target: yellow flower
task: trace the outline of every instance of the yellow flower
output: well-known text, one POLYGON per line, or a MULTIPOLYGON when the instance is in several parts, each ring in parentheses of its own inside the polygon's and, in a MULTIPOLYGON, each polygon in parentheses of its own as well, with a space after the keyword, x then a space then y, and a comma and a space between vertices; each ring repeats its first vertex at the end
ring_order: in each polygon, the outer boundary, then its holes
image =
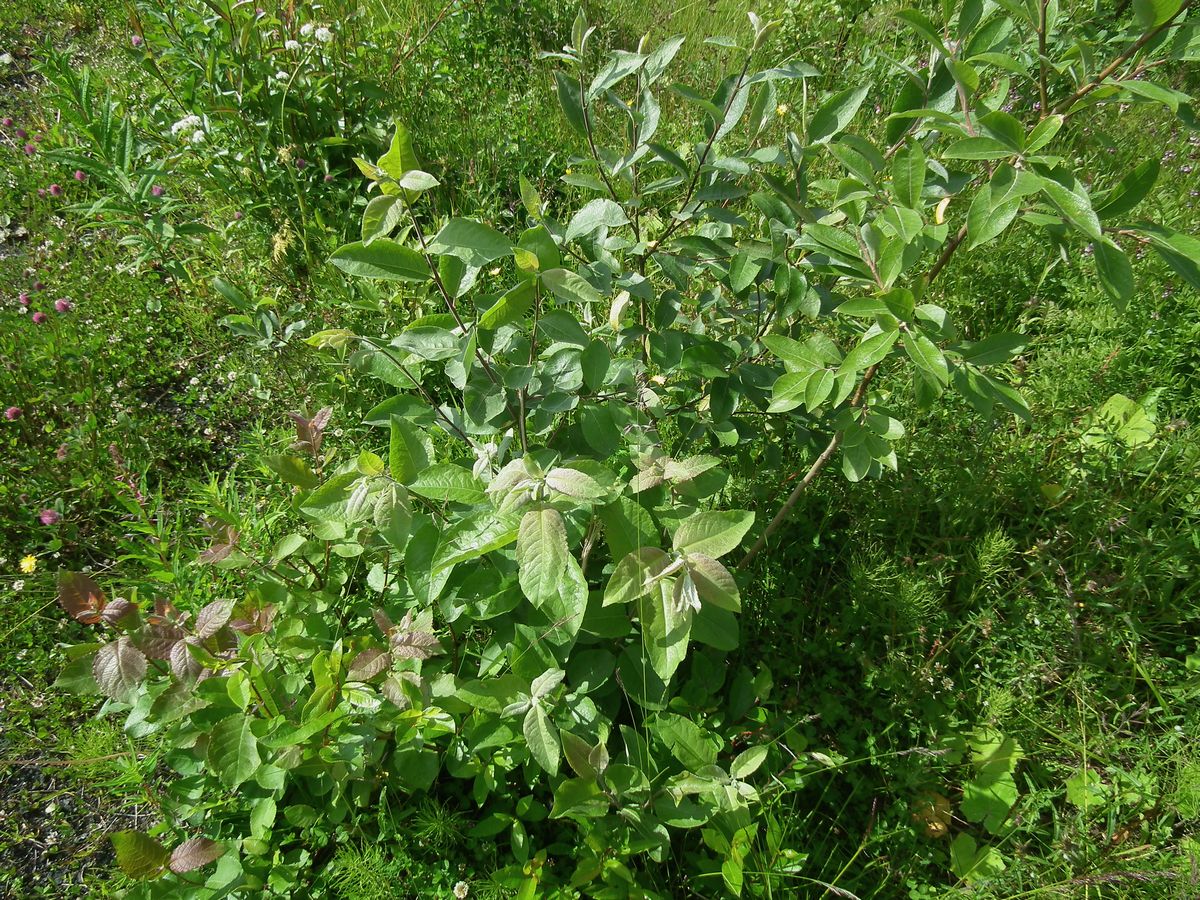
POLYGON ((786 104, 779 104, 776 109, 777 116, 782 117, 786 115, 789 110, 789 106, 786 104))
POLYGON ((21 572, 25 574, 31 574, 36 570, 38 559, 32 555, 26 555, 20 560, 19 567, 21 572))

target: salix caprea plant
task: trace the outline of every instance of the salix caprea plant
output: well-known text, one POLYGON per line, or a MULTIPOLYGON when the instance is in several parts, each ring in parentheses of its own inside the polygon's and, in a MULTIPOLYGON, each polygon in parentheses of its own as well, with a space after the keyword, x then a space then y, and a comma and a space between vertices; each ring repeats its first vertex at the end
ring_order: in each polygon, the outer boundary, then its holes
POLYGON ((965 340, 937 298, 936 279, 958 256, 985 250, 1011 227, 1042 229, 1049 251, 1090 243, 1102 286, 1121 305, 1137 295, 1128 248, 1146 244, 1194 287, 1200 287, 1197 241, 1134 215, 1158 174, 1152 160, 1109 184, 1094 182, 1057 148, 1066 125, 1108 102, 1155 103, 1165 114, 1185 114, 1191 99, 1152 77, 1198 52, 1188 1, 1146 0, 1118 32, 1073 22, 1051 1, 942 3, 940 17, 900 12, 918 47, 887 84, 855 83, 822 99, 809 95, 807 62, 762 67, 773 26, 753 16, 747 40, 722 39, 736 63, 711 92, 669 80, 682 37, 595 59, 592 28, 581 12, 555 78, 562 110, 586 151, 565 179, 591 199, 560 213, 523 181, 524 230, 512 235, 471 217, 435 218, 426 198, 439 187, 402 126, 377 161, 356 161, 372 187, 357 241, 338 249, 331 262, 352 277, 395 283, 400 299, 423 314, 384 338, 329 328, 309 342, 396 388, 366 419, 388 430, 388 451, 341 459, 323 451, 321 436, 334 410, 298 417, 295 450, 266 461, 292 489, 287 530, 262 542, 218 521, 204 562, 245 572, 245 595, 187 614, 187 597, 149 610, 113 600, 83 575, 64 578, 63 603, 72 615, 107 629, 102 643, 76 648, 66 681, 100 689, 138 735, 161 730, 179 779, 158 835, 119 835, 118 860, 133 874, 162 877, 156 897, 199 889, 174 875, 223 852, 203 890, 299 884, 337 832, 374 829, 376 807, 432 792, 472 811, 472 838, 500 843, 511 864, 500 872, 524 896, 655 896, 656 868, 670 862, 674 891, 694 880, 735 893, 780 873, 746 870, 761 797, 796 760, 783 744, 738 736, 768 682, 728 658, 739 646, 740 576, 770 544, 805 489, 833 462, 852 482, 896 468, 904 426, 887 400, 902 384, 925 409, 953 390, 981 415, 1031 415, 1005 374, 1026 338, 1008 333, 965 340), (748 441, 789 444, 799 434, 817 435, 815 454, 788 497, 766 515, 726 507, 727 468, 748 441), (669 147, 664 110, 683 104, 696 115, 699 132, 669 147), (891 110, 872 122, 862 112, 873 92, 891 110), (797 128, 781 127, 784 100, 800 111, 797 128))

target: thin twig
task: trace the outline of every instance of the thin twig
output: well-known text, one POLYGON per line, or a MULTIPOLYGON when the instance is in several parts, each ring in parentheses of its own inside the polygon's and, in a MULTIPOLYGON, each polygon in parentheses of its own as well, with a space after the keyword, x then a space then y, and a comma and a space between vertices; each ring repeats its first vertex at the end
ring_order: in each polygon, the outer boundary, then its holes
MULTIPOLYGON (((826 447, 813 463, 755 543, 738 564, 737 569, 745 570, 765 547, 768 540, 782 525, 787 519, 803 493, 827 465, 840 446, 844 433, 838 430, 832 437, 826 447)), ((879 364, 876 364, 867 369, 850 402, 852 408, 860 407, 865 398, 867 389, 878 371, 879 364)))
POLYGON ((1099 87, 1118 69, 1152 40, 1173 25, 1176 20, 1187 11, 1193 0, 1185 0, 1174 15, 1157 27, 1145 33, 1090 81, 1078 89, 1055 107, 1054 113, 1063 113, 1081 99, 1099 87))

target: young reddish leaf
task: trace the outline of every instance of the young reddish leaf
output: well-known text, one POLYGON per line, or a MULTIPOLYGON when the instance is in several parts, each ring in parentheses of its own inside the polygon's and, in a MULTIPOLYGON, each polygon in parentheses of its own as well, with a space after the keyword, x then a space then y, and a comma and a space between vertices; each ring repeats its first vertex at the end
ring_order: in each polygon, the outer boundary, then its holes
POLYGON ((393 634, 391 641, 392 652, 396 657, 406 659, 427 659, 436 654, 444 651, 436 635, 418 631, 405 631, 393 634))
POLYGON ((210 538, 210 546, 199 554, 198 560, 202 563, 215 564, 229 557, 237 544, 239 533, 235 528, 227 523, 205 517, 204 524, 210 538))
POLYGON ((182 874, 202 867, 214 861, 223 855, 227 849, 224 845, 205 837, 192 837, 179 845, 170 853, 169 869, 176 874, 182 874))
POLYGON ((272 604, 266 604, 259 608, 250 611, 242 610, 242 614, 239 618, 230 620, 229 627, 234 630, 244 634, 268 633, 272 629, 277 607, 272 604))
POLYGON ((314 456, 318 455, 323 438, 324 431, 330 420, 333 411, 331 407, 327 407, 320 410, 310 420, 299 413, 287 413, 295 421, 297 432, 297 439, 292 446, 296 449, 302 449, 314 456))
POLYGON ((224 599, 211 602, 202 609, 197 617, 195 629, 197 636, 203 639, 211 637, 227 624, 232 615, 234 604, 232 600, 224 599))
POLYGON ((188 640, 180 640, 173 645, 170 652, 170 665, 173 673, 179 680, 188 681, 196 679, 204 669, 203 665, 192 655, 188 648, 188 640))
POLYGON ((389 637, 395 629, 395 626, 385 612, 381 609, 376 609, 373 613, 374 620, 377 625, 385 637, 389 637))
POLYGON ((148 658, 165 660, 170 659, 173 646, 185 637, 184 631, 176 626, 165 624, 161 625, 151 625, 146 628, 135 638, 137 646, 148 658))
POLYGON ((133 603, 124 598, 115 598, 104 607, 101 617, 108 625, 116 625, 128 616, 136 616, 138 609, 133 603))
POLYGON ((58 590, 59 603, 70 616, 85 624, 95 624, 102 620, 100 614, 106 604, 105 595, 97 583, 87 575, 67 572, 60 576, 58 590))
POLYGON ((145 833, 133 831, 121 831, 110 835, 115 850, 118 865, 124 873, 132 878, 143 880, 157 877, 164 873, 171 856, 160 843, 145 833))
POLYGON ((93 662, 93 674, 102 692, 110 698, 126 702, 145 677, 147 669, 146 657, 133 644, 126 635, 121 638, 100 648, 93 662))
POLYGON ((178 625, 183 623, 188 616, 178 610, 170 600, 156 599, 154 613, 146 617, 150 625, 158 625, 167 624, 178 625))
POLYGON ((348 672, 348 679, 352 681, 367 681, 389 668, 391 664, 391 657, 387 652, 373 648, 362 651, 357 655, 351 663, 348 672))

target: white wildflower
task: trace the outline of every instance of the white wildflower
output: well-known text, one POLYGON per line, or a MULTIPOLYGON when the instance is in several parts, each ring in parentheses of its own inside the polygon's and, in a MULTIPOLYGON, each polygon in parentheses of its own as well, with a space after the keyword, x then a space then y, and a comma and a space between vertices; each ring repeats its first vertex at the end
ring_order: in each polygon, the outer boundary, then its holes
POLYGON ((177 137, 180 133, 193 131, 203 124, 199 116, 193 114, 186 116, 172 125, 170 130, 173 137, 177 137))
POLYGON ((315 34, 316 39, 322 43, 330 43, 333 39, 333 32, 327 27, 323 26, 316 29, 315 34))
POLYGON ((290 52, 300 52, 301 46, 299 42, 293 39, 290 39, 285 42, 285 49, 290 52))
POLYGON ((281 70, 275 73, 275 79, 279 81, 286 81, 289 77, 289 73, 281 70))
POLYGON ((13 56, 10 53, 6 52, 0 55, 0 65, 4 66, 8 66, 12 64, 14 60, 13 56))
POLYGON ((458 881, 453 888, 453 896, 459 900, 463 900, 469 895, 469 885, 464 881, 458 881))
POLYGON ((14 592, 19 592, 23 590, 25 582, 21 579, 13 580, 12 588, 14 592))
POLYGON ((206 138, 205 131, 198 129, 191 134, 190 141, 195 146, 204 142, 206 138))
POLYGON ((306 23, 301 27, 300 32, 301 36, 306 37, 306 38, 312 35, 315 27, 312 23, 306 23))

